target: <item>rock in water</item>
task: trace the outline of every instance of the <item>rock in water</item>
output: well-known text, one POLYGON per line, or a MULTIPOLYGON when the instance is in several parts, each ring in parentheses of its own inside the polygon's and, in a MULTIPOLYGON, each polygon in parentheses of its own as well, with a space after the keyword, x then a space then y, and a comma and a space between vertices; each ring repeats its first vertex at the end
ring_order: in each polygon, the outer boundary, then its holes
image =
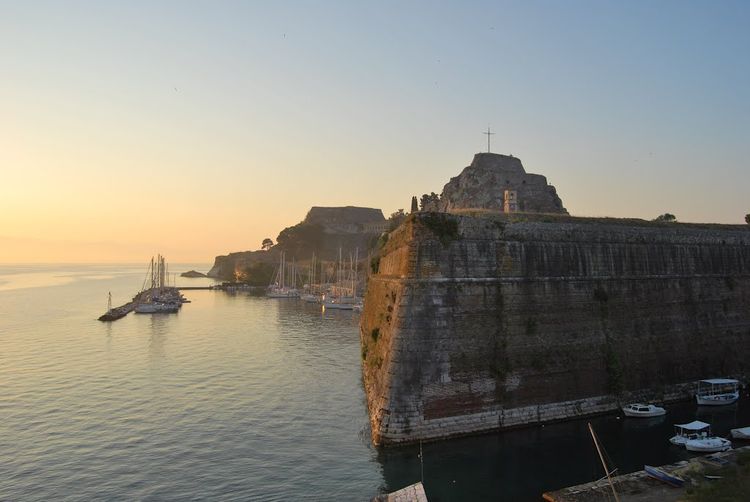
POLYGON ((181 277, 194 278, 198 278, 207 277, 206 274, 201 273, 194 270, 189 271, 181 273, 180 275, 181 277))

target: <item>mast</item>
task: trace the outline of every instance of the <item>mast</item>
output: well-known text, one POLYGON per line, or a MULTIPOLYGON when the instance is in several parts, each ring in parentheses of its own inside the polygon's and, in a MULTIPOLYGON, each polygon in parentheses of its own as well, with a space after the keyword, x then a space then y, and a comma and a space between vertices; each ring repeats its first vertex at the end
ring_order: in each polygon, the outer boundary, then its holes
POLYGON ((603 466, 609 483, 616 501, 619 502, 619 498, 612 481, 611 477, 611 473, 608 468, 604 459, 600 446, 598 442, 597 437, 589 421, 588 427, 591 434, 597 451, 601 462, 603 466))

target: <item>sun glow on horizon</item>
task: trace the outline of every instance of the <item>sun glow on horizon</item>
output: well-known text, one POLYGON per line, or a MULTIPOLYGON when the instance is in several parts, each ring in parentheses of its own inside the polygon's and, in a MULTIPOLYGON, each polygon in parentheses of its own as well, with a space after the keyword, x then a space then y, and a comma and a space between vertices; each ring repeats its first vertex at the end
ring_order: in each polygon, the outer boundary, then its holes
POLYGON ((386 217, 422 193, 437 192, 487 146, 482 131, 491 123, 493 151, 519 156, 527 172, 545 175, 572 214, 651 218, 670 211, 681 221, 741 223, 747 212, 747 132, 750 128, 750 63, 741 50, 750 46, 750 6, 731 2, 710 6, 637 2, 627 5, 494 4, 434 5, 430 3, 366 5, 337 2, 320 5, 105 4, 85 2, 72 5, 6 5, 0 25, 0 55, 4 68, 0 109, 0 262, 138 262, 159 251, 176 261, 211 261, 215 255, 261 248, 261 241, 302 220, 311 206, 362 206, 382 209, 386 217))

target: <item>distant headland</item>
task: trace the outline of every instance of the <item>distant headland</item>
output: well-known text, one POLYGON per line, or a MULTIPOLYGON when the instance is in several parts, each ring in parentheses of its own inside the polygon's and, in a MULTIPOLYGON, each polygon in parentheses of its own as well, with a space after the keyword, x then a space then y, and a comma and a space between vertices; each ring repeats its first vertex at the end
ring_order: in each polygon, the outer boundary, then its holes
POLYGON ((313 253, 321 260, 336 260, 340 249, 351 251, 359 249, 363 259, 378 236, 388 229, 389 223, 380 209, 353 206, 335 207, 321 207, 313 206, 300 223, 286 228, 279 233, 275 245, 272 240, 264 241, 262 250, 236 252, 216 257, 208 276, 225 280, 240 280, 258 286, 268 286, 281 252, 285 253, 289 259, 295 257, 300 261, 309 259, 313 253))

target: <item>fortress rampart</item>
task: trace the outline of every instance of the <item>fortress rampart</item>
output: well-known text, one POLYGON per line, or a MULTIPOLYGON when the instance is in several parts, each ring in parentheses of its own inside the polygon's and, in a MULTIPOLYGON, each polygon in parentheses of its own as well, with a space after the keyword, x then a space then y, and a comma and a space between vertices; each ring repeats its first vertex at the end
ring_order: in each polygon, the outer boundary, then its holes
POLYGON ((724 376, 746 377, 750 364, 750 230, 746 226, 655 223, 638 220, 592 219, 545 215, 484 215, 480 217, 440 213, 417 213, 390 234, 368 285, 360 329, 364 383, 375 444, 391 444, 443 438, 605 412, 633 399, 674 400, 689 398, 697 379, 724 376))

